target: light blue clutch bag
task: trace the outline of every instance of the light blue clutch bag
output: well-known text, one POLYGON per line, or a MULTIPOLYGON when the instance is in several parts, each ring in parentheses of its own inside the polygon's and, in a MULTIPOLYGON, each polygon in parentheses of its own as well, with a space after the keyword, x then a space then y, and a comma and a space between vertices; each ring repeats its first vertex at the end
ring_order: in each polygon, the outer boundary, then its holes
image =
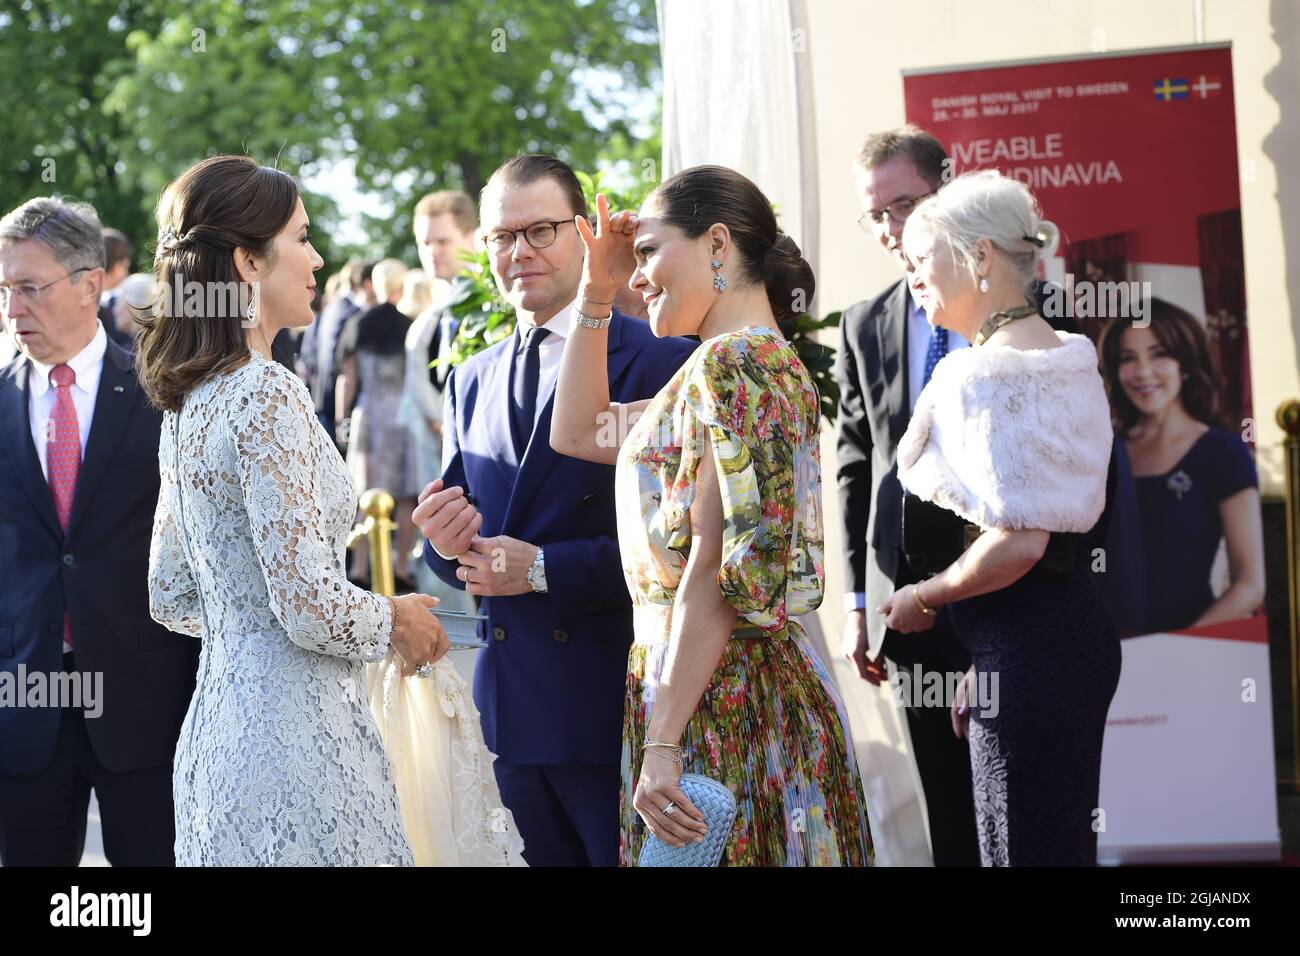
POLYGON ((679 787, 704 816, 707 827, 703 842, 698 844, 690 843, 681 848, 672 847, 649 833, 637 861, 640 867, 718 867, 732 831, 737 814, 737 805, 734 795, 726 786, 706 776, 695 774, 682 774, 679 787))

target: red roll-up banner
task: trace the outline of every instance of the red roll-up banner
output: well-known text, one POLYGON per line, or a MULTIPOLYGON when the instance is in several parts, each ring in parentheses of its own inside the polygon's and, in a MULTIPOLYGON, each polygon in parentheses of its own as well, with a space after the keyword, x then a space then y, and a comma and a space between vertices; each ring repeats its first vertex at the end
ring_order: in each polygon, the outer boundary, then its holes
POLYGON ((1052 283, 1043 311, 1064 317, 1099 344, 1110 322, 1114 349, 1098 348, 1117 424, 1117 460, 1124 461, 1105 550, 1094 558, 1095 577, 1125 635, 1123 674, 1109 713, 1097 823, 1102 862, 1273 860, 1279 853, 1266 622, 1253 614, 1252 567, 1263 568, 1255 477, 1239 183, 1253 171, 1238 164, 1230 46, 1203 46, 904 71, 906 118, 934 134, 948 148, 952 175, 992 167, 1026 184, 1063 235, 1060 247, 1043 263, 1042 277, 1052 283))
MULTIPOLYGON (((949 149, 954 173, 994 167, 1030 185, 1048 217, 1062 229, 1063 243, 1045 277, 1077 287, 1082 280, 1149 281, 1154 293, 1205 321, 1223 383, 1219 398, 1223 418, 1237 425, 1251 414, 1238 165, 1230 47, 1208 46, 904 73, 906 118, 935 134, 949 149)), ((1096 339, 1104 311, 1078 294, 1068 304, 1080 329, 1096 339)))

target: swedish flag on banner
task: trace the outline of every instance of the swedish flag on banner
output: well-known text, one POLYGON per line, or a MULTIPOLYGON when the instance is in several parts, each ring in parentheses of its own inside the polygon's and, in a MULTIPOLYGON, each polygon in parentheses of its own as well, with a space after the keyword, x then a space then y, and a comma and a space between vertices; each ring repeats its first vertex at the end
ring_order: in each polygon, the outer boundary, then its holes
POLYGON ((1172 100, 1187 99, 1189 95, 1189 85, 1186 78, 1171 78, 1165 77, 1154 82, 1154 95, 1157 100, 1165 102, 1172 100))

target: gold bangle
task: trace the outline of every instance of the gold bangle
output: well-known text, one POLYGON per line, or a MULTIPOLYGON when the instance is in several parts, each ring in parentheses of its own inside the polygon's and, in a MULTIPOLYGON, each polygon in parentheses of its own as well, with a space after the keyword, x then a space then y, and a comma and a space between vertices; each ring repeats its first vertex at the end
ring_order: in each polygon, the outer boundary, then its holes
POLYGON ((650 740, 646 740, 643 744, 643 749, 647 749, 653 747, 660 747, 669 749, 680 752, 682 748, 679 744, 674 744, 662 741, 650 740))
POLYGON ((643 748, 646 750, 652 751, 672 761, 680 767, 683 762, 682 756, 679 752, 667 751, 660 745, 643 748))
POLYGON ((919 594, 919 583, 913 584, 913 595, 916 602, 921 611, 928 616, 933 616, 937 613, 935 609, 932 609, 926 606, 919 594))

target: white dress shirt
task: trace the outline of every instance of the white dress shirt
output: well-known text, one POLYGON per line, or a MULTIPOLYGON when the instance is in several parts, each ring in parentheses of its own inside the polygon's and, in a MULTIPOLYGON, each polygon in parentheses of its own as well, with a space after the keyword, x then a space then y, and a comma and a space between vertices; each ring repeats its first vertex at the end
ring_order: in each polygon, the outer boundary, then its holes
MULTIPOLYGON (((95 334, 90 343, 66 363, 75 373, 75 383, 70 387, 79 426, 81 454, 83 461, 94 413, 97 393, 107 346, 107 337, 102 323, 97 321, 95 334)), ((48 483, 47 453, 48 449, 48 429, 55 405, 55 391, 50 380, 52 366, 30 359, 29 378, 30 397, 29 420, 31 433, 43 473, 48 483)))
MULTIPOLYGON (((573 311, 577 303, 577 299, 554 316, 542 326, 551 333, 544 339, 539 347, 540 368, 538 397, 547 396, 553 391, 557 382, 565 343, 571 332, 574 324, 573 311)), ((522 345, 522 338, 528 331, 531 326, 521 319, 518 324, 516 334, 519 337, 515 345, 517 351, 522 345)), ((538 401, 535 407, 535 415, 540 415, 544 402, 538 401)))
MULTIPOLYGON (((922 390, 927 356, 933 329, 925 311, 918 301, 914 290, 908 285, 908 304, 907 329, 909 413, 914 409, 922 390)), ((866 609, 866 595, 861 592, 849 592, 844 595, 845 612, 866 609)), ((969 342, 950 329, 948 333, 948 353, 969 346, 969 342)))

